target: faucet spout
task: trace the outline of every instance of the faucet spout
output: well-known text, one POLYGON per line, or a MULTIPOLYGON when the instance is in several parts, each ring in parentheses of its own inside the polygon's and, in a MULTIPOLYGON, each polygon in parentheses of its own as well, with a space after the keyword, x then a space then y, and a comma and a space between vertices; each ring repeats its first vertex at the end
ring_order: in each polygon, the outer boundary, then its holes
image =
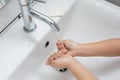
MULTIPOLYGON (((50 26, 53 31, 59 32, 60 30, 60 28, 52 19, 45 15, 37 11, 32 9, 31 4, 31 0, 18 0, 20 5, 21 11, 23 16, 24 24, 25 25, 24 28, 27 32, 31 32, 31 31, 35 30, 36 26, 36 25, 33 21, 32 16, 33 16, 39 19, 44 21, 45 22, 50 26)), ((35 1, 42 2, 43 3, 47 3, 43 0, 33 0, 35 1)))
POLYGON ((30 14, 37 18, 41 20, 42 20, 48 24, 53 31, 59 32, 60 31, 60 27, 56 24, 57 23, 53 21, 55 20, 53 20, 47 16, 37 11, 32 9, 30 13, 32 13, 30 14))

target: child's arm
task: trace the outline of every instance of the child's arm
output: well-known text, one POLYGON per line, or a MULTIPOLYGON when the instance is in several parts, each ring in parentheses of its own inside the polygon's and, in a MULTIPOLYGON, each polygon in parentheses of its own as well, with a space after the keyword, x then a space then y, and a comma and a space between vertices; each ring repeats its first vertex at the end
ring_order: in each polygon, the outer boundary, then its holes
MULTIPOLYGON (((79 62, 71 56, 69 55, 63 55, 60 57, 58 57, 52 60, 49 60, 48 59, 47 64, 57 68, 61 68, 59 69, 64 68, 68 68, 70 71, 71 69, 71 71, 73 74, 77 79, 78 80, 98 80, 96 76, 95 76, 86 68, 79 62)), ((56 56, 59 54, 57 53, 52 56, 56 56)))
POLYGON ((81 63, 74 59, 68 66, 68 67, 77 79, 78 80, 98 80, 98 78, 91 73, 88 69, 84 67, 81 63))
POLYGON ((63 53, 66 51, 63 49, 67 49, 67 53, 72 56, 120 56, 120 38, 115 38, 113 39, 106 40, 90 43, 80 44, 70 40, 64 40, 62 43, 62 45, 60 41, 58 41, 57 46, 60 52, 61 51, 63 53), (64 48, 63 46, 64 44, 64 48))

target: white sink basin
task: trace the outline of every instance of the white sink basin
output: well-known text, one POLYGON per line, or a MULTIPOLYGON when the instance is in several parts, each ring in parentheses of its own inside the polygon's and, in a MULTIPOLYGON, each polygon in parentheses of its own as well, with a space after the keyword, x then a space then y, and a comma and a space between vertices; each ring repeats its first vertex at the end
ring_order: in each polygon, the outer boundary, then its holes
MULTIPOLYGON (((0 47, 1 48, 0 51, 0 80, 10 80, 8 79, 20 66, 27 65, 24 62, 31 62, 30 64, 28 63, 27 66, 31 65, 30 66, 30 68, 29 67, 26 68, 30 69, 31 67, 37 66, 39 61, 40 64, 48 54, 49 55, 51 51, 54 47, 57 40, 57 36, 53 30, 51 30, 49 26, 45 23, 41 21, 36 19, 34 20, 37 26, 36 30, 30 33, 25 32, 23 29, 23 20, 21 19, 16 23, 2 36, 1 35, 0 42, 1 46, 0 47)), ((26 72, 24 69, 24 73, 26 72)), ((18 80, 17 78, 16 80, 18 80)), ((20 80, 22 80, 21 78, 20 80)))
MULTIPOLYGON (((59 23, 62 27, 63 29, 63 38, 66 39, 70 39, 76 41, 80 43, 86 43, 99 41, 112 38, 120 38, 120 7, 114 5, 110 3, 103 0, 78 0, 78 1, 74 9, 73 9, 63 18, 62 19, 59 23)), ((76 58, 81 62, 89 69, 95 74, 97 75, 100 80, 119 80, 120 78, 119 76, 120 72, 120 57, 114 57, 116 58, 110 57, 89 57, 91 58, 85 57, 78 57, 80 58, 76 58)))
MULTIPOLYGON (((49 25, 43 21, 39 20, 34 18, 34 22, 36 23, 37 27, 35 31, 28 33, 23 30, 23 26, 24 26, 22 18, 17 20, 6 33, 1 36, 0 41, 0 80, 39 80, 56 80, 62 79, 59 77, 63 77, 64 79, 65 80, 70 78, 72 79, 69 74, 72 74, 68 72, 67 72, 64 74, 58 72, 54 69, 49 66, 45 65, 45 63, 48 57, 52 52, 54 48, 56 45, 56 41, 58 40, 58 36, 54 31, 50 29, 49 25), (67 78, 65 77, 68 76, 67 78)), ((64 2, 64 0, 61 0, 60 3, 55 1, 56 8, 59 7, 60 12, 62 12, 63 13, 55 12, 55 15, 53 11, 52 9, 52 15, 54 14, 53 19, 58 23, 61 17, 62 16, 67 13, 68 10, 72 7, 76 0, 66 0, 64 4, 66 6, 63 10, 63 5, 61 8, 59 4, 64 2), (70 3, 68 4, 67 2, 69 1, 70 3), (58 3, 59 5, 59 6, 57 5, 58 3)), ((43 9, 38 6, 43 4, 37 3, 38 4, 34 5, 34 9, 40 11, 40 9, 45 11, 42 12, 45 14, 47 14, 46 10, 48 10, 50 7, 52 3, 50 2, 52 1, 48 1, 48 3, 44 6, 48 6, 43 9), (47 9, 45 8, 49 8, 47 9)), ((53 5, 51 8, 53 8, 55 9, 53 5)), ((50 12, 51 14, 51 10, 50 8, 50 12)), ((49 16, 51 16, 50 14, 49 16)))
MULTIPOLYGON (((35 21, 38 25, 36 31, 35 31, 31 33, 27 33, 23 31, 23 24, 22 20, 20 20, 5 34, 4 34, 0 40, 0 44, 3 46, 0 46, 2 53, 0 53, 3 56, 0 56, 0 65, 3 65, 0 69, 0 80, 76 80, 69 70, 66 70, 68 71, 62 73, 57 71, 53 68, 47 65, 45 65, 45 63, 47 59, 52 52, 58 37, 57 36, 49 27, 46 23, 42 22, 39 21, 35 19, 35 21), (46 47, 44 46, 48 44, 45 43, 49 41, 49 45, 46 47), (6 41, 6 44, 3 43, 6 41), (22 26, 17 26, 20 25, 22 26)), ((58 22, 62 29, 63 38, 66 39, 70 39, 83 43, 98 41, 111 38, 120 37, 120 26, 119 28, 120 22, 119 24, 120 18, 120 8, 109 3, 103 0, 78 0, 78 3, 73 7, 70 6, 74 4, 72 4, 68 6, 61 9, 59 4, 56 9, 52 4, 51 10, 53 11, 58 9, 62 11, 62 14, 58 12, 55 12, 54 16, 64 16, 61 18, 59 17, 55 18, 57 17, 53 18, 58 20, 55 20, 58 22), (65 11, 64 8, 66 9, 65 11)), ((120 69, 119 66, 120 59, 119 57, 115 58, 109 57, 110 58, 100 57, 90 57, 92 58, 84 57, 79 57, 81 58, 76 58, 81 62, 89 69, 101 79, 99 80, 111 80, 116 79, 114 80, 119 80, 120 69)), ((40 3, 35 6, 34 6, 36 10, 45 10, 44 13, 49 15, 50 14, 46 12, 46 10, 50 11, 46 7, 45 9, 41 9, 38 7, 40 3)), ((75 2, 75 0, 72 1, 75 2)), ((55 3, 57 2, 56 0, 55 3)))

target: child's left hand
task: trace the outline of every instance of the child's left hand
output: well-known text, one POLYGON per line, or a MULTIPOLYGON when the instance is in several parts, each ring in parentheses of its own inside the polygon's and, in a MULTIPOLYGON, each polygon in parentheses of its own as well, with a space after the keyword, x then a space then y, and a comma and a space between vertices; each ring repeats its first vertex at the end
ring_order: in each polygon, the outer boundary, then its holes
POLYGON ((71 56, 69 55, 63 55, 59 57, 55 58, 57 56, 59 56, 59 53, 55 53, 51 56, 54 56, 54 59, 50 60, 48 58, 47 65, 50 65, 54 67, 62 69, 60 68, 68 68, 69 64, 75 59, 71 56))

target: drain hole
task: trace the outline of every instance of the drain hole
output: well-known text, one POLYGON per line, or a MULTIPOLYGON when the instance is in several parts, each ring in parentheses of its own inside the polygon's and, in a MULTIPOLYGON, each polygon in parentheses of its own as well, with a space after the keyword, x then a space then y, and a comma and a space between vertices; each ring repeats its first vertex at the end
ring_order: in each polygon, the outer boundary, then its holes
POLYGON ((62 68, 64 69, 55 69, 60 72, 64 72, 67 71, 67 68, 62 68))
POLYGON ((45 46, 45 48, 48 47, 50 42, 48 41, 46 41, 45 46))

